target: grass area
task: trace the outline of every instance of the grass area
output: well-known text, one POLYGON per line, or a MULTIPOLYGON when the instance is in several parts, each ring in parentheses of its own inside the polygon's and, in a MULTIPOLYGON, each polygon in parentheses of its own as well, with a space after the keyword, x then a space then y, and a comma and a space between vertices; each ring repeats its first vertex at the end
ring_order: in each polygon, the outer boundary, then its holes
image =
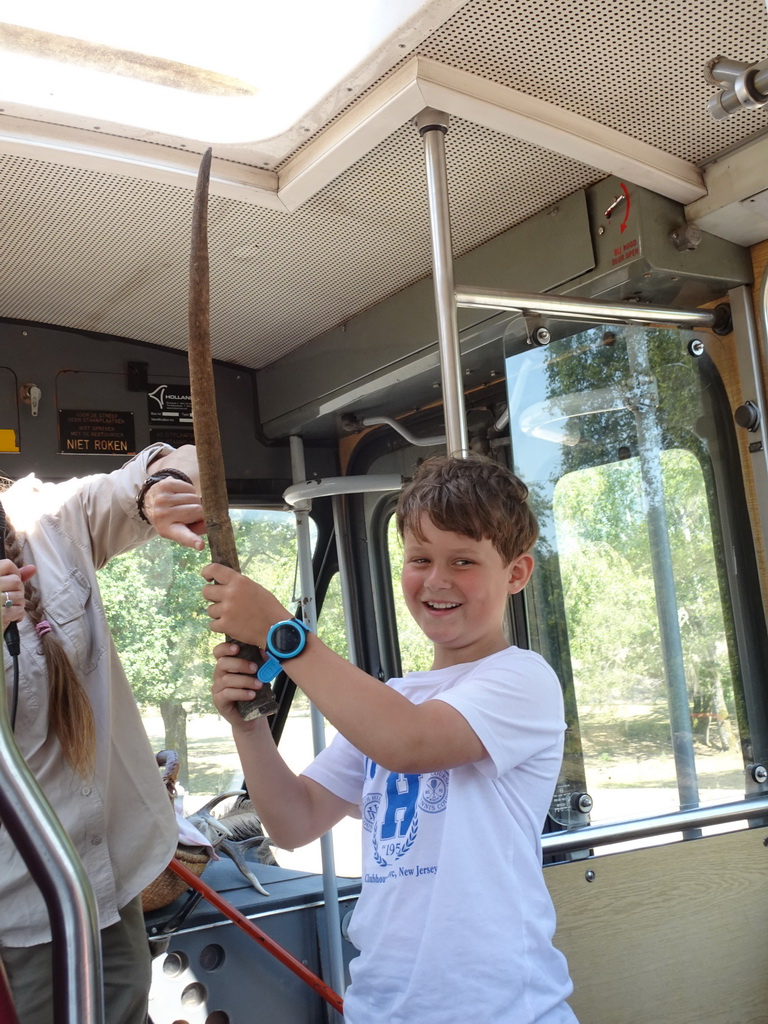
MULTIPOLYGON (((238 787, 241 779, 240 763, 228 724, 216 715, 191 716, 187 723, 189 784, 187 789, 190 795, 206 797, 238 787)), ((145 715, 143 720, 153 751, 163 750, 165 739, 164 727, 161 716, 145 715)), ((205 801, 197 800, 198 804, 205 801)))
MULTIPOLYGON (((239 787, 242 777, 239 760, 229 726, 216 715, 191 716, 187 723, 190 781, 190 790, 184 799, 185 814, 192 814, 213 796, 239 787)), ((280 745, 281 753, 293 771, 300 772, 313 757, 311 718, 307 712, 299 710, 288 717, 280 745)), ((355 877, 360 874, 360 820, 348 818, 333 829, 334 854, 337 873, 344 876, 355 877)), ((301 871, 319 872, 321 868, 321 844, 317 841, 294 851, 276 850, 276 857, 281 866, 301 871)), ((164 748, 164 729, 160 716, 146 715, 144 722, 153 750, 164 748)), ((332 732, 328 728, 325 742, 330 742, 332 732)))
MULTIPOLYGON (((188 761, 189 782, 188 792, 197 807, 212 795, 239 788, 242 778, 240 760, 227 722, 215 714, 189 717, 187 723, 188 761)), ((281 742, 281 752, 293 769, 300 772, 312 758, 311 722, 308 712, 300 710, 289 716, 281 742)), ((158 751, 164 748, 165 738, 163 722, 161 716, 148 714, 142 717, 153 750, 158 751)))
MULTIPOLYGON (((615 805, 616 797, 609 797, 610 790, 617 794, 628 791, 677 790, 676 768, 666 704, 648 705, 619 705, 611 709, 580 708, 580 721, 587 783, 598 810, 598 794, 603 793, 605 804, 615 805)), ((744 790, 744 766, 738 735, 731 735, 728 750, 720 749, 718 737, 712 732, 708 746, 703 733, 694 735, 693 745, 699 791, 703 803, 728 799, 744 790)))
MULTIPOLYGON (((664 814, 679 807, 674 759, 665 705, 624 705, 611 708, 580 708, 580 721, 588 792, 594 799, 593 823, 664 814)), ((187 725, 190 767, 190 791, 185 800, 185 813, 191 814, 214 795, 238 788, 242 777, 239 760, 228 724, 215 715, 191 717, 187 725)), ((726 752, 696 740, 694 745, 700 800, 702 804, 721 803, 744 796, 743 760, 737 737, 726 752)), ((281 752, 295 772, 301 771, 312 757, 311 719, 307 713, 290 715, 281 743, 281 752)), ((352 876, 359 873, 360 842, 358 822, 347 818, 333 831, 338 872, 352 876)), ((278 863, 299 870, 320 871, 320 846, 316 843, 291 853, 278 850, 278 863)), ((164 727, 160 716, 145 716, 144 723, 154 750, 164 747, 164 727)))
MULTIPOLYGON (((581 708, 580 715, 584 761, 590 787, 604 789, 647 788, 672 788, 676 786, 675 766, 666 704, 649 705, 620 705, 610 708, 581 708)), ((240 763, 228 724, 216 715, 191 716, 187 726, 189 757, 190 795, 208 796, 238 787, 240 780, 240 763)), ((738 737, 733 738, 727 752, 705 744, 700 736, 693 742, 700 786, 710 789, 737 789, 743 786, 743 762, 738 737)), ((306 711, 291 716, 280 749, 297 772, 312 758, 311 725, 306 711)), ((144 721, 153 749, 158 750, 165 744, 162 718, 149 715, 144 721)))

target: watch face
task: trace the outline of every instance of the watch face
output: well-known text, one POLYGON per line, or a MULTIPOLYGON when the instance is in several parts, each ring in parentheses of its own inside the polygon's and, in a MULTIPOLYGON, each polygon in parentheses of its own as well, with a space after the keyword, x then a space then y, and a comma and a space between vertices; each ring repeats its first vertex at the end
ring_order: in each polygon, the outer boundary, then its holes
POLYGON ((304 637, 302 633, 301 628, 293 623, 279 623, 270 634, 270 645, 278 656, 284 656, 293 654, 300 650, 303 645, 304 637))

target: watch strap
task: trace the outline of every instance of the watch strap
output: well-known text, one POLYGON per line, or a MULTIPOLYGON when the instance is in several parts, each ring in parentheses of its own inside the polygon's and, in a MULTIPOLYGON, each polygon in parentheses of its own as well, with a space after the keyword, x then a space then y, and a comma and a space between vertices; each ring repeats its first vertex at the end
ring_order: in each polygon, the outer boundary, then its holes
POLYGON ((281 669, 281 663, 271 655, 268 655, 266 661, 261 665, 256 674, 257 678, 262 682, 269 683, 275 678, 281 669))

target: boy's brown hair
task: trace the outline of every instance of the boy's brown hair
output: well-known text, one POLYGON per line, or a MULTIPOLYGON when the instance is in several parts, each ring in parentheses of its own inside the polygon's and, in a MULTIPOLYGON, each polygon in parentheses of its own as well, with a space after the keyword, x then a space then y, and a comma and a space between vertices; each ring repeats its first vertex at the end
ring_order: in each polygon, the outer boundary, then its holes
POLYGON ((425 460, 400 493, 396 513, 397 528, 402 538, 407 530, 421 540, 420 519, 425 513, 439 529, 468 536, 475 540, 490 539, 506 565, 530 550, 539 536, 538 523, 527 502, 529 492, 527 486, 507 468, 484 456, 472 455, 465 458, 442 456, 425 460))

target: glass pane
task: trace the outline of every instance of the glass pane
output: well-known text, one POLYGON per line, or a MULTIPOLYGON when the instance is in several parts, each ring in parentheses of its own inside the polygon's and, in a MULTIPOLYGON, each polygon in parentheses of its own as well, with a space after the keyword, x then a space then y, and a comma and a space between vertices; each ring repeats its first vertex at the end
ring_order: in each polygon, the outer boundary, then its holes
POLYGON ((574 813, 574 794, 585 788, 594 801, 591 821, 630 819, 744 797, 744 759, 748 732, 729 584, 722 555, 724 539, 717 483, 721 439, 714 436, 714 409, 722 390, 711 359, 688 355, 689 336, 678 331, 600 327, 507 358, 514 470, 528 483, 543 532, 536 549, 537 569, 526 596, 532 643, 552 663, 564 684, 569 725, 561 788, 552 810, 556 826, 584 824, 584 814, 574 813))
MULTIPOLYGON (((140 707, 153 750, 174 749, 180 754, 185 813, 192 813, 214 795, 241 787, 242 774, 228 724, 216 714, 210 698, 213 660, 212 649, 223 638, 209 631, 200 571, 211 560, 208 551, 195 552, 157 537, 142 547, 113 559, 98 574, 106 615, 120 656, 140 707)), ((295 517, 289 512, 233 508, 230 513, 238 549, 241 571, 271 590, 288 609, 295 603, 296 553, 295 517)))
MULTIPOLYGON (((280 752, 292 769, 299 774, 313 758, 313 735, 309 700, 297 690, 280 741, 280 752)), ((337 573, 331 581, 325 596, 318 621, 318 634, 323 641, 342 657, 348 658, 340 579, 337 573)), ((346 877, 358 877, 361 872, 361 821, 345 817, 332 831, 336 874, 346 877)), ((283 867, 320 873, 322 869, 322 855, 319 840, 293 851, 277 850, 276 858, 283 867)), ((329 745, 335 734, 334 728, 325 721, 325 743, 329 745)))
POLYGON ((402 671, 403 675, 411 671, 422 671, 430 669, 433 661, 433 646, 414 621, 407 608, 401 589, 401 580, 403 561, 403 546, 397 530, 395 517, 393 514, 388 522, 388 551, 391 570, 393 594, 402 671))
POLYGON ((342 593, 341 588, 340 576, 337 572, 330 582, 324 598, 318 621, 318 634, 325 644, 330 647, 343 658, 348 658, 348 650, 342 593))

